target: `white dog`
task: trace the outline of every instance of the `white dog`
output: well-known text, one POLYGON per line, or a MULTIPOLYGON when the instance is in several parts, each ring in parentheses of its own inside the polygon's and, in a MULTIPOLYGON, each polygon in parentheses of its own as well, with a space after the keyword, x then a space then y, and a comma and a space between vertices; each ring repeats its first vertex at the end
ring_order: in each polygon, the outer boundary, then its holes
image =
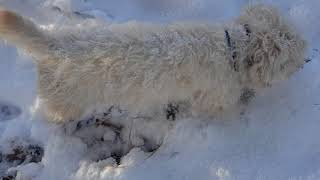
POLYGON ((211 24, 193 22, 189 23, 179 22, 167 25, 140 23, 135 22, 119 24, 105 25, 101 23, 90 27, 76 27, 72 29, 57 29, 49 30, 41 29, 29 20, 5 9, 0 11, 0 37, 16 46, 29 52, 38 66, 39 96, 43 101, 47 109, 50 121, 63 122, 81 118, 88 110, 96 107, 116 105, 135 113, 154 112, 166 104, 183 102, 189 105, 192 112, 212 115, 252 96, 254 92, 263 87, 269 86, 276 81, 285 79, 304 65, 304 52, 306 43, 274 7, 263 5, 248 6, 238 18, 224 27, 211 24))

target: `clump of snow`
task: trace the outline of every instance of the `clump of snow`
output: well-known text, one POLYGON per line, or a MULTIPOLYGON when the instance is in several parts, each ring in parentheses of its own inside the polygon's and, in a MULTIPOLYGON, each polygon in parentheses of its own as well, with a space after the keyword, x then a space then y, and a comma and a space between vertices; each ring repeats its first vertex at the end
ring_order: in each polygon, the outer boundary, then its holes
MULTIPOLYGON (((167 135, 155 136, 155 141, 162 140, 162 144, 158 150, 153 153, 145 152, 138 148, 132 149, 126 156, 122 158, 119 166, 114 158, 94 160, 92 153, 108 153, 108 149, 101 147, 92 147, 86 143, 82 137, 71 135, 63 132, 61 126, 47 123, 41 114, 36 102, 36 69, 29 57, 4 43, 0 45, 1 62, 0 67, 0 103, 19 109, 20 113, 9 120, 0 119, 0 139, 1 153, 10 148, 8 141, 15 139, 21 139, 25 142, 36 142, 44 147, 44 156, 41 162, 21 165, 10 169, 17 172, 17 178, 24 179, 131 179, 282 179, 291 179, 296 180, 320 178, 320 143, 319 138, 320 95, 320 54, 319 33, 320 4, 318 0, 258 0, 254 1, 240 0, 228 0, 224 1, 214 0, 166 0, 162 1, 152 0, 109 0, 105 1, 95 0, 0 0, 0 5, 20 12, 31 17, 35 20, 44 24, 62 25, 72 20, 73 16, 66 16, 75 12, 86 14, 111 22, 118 22, 132 20, 155 21, 172 21, 180 19, 206 20, 219 21, 228 19, 236 15, 245 4, 252 2, 264 2, 272 4, 280 8, 283 14, 287 16, 302 33, 309 43, 308 57, 311 61, 288 81, 275 86, 258 95, 241 116, 231 115, 214 119, 183 119, 176 121, 167 135), (57 12, 51 7, 58 7, 62 12, 57 12), (37 16, 43 12, 48 13, 43 17, 37 16)), ((160 126, 145 125, 144 127, 135 127, 137 132, 141 131, 152 134, 153 129, 160 126)), ((104 131, 102 135, 105 140, 111 140, 116 135, 104 131)), ((8 167, 0 165, 0 172, 6 171, 8 167)), ((141 139, 135 139, 135 144, 139 145, 143 143, 141 139)), ((83 133, 89 135, 93 133, 83 133)))
POLYGON ((42 165, 38 163, 30 163, 28 164, 23 166, 19 166, 12 168, 9 169, 9 174, 12 173, 16 172, 16 179, 25 180, 30 180, 36 178, 38 174, 41 170, 42 169, 42 165))

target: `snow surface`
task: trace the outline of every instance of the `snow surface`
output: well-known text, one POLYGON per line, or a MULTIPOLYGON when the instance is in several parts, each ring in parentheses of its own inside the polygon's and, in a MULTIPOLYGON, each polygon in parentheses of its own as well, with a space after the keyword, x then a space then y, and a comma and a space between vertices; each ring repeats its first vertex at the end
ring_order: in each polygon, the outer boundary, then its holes
POLYGON ((116 0, 0 0, 0 5, 8 8, 30 17, 43 25, 64 25, 75 19, 79 21, 92 18, 97 18, 111 23, 132 20, 165 22, 183 19, 219 21, 224 21, 236 16, 245 4, 256 2, 265 2, 277 6, 293 23, 302 32, 309 43, 307 58, 313 59, 301 71, 297 73, 289 80, 266 90, 257 96, 241 116, 229 116, 211 120, 189 119, 178 120, 166 137, 162 145, 154 154, 146 153, 137 148, 132 150, 121 161, 121 165, 117 166, 114 159, 110 158, 96 162, 87 157, 91 149, 80 138, 59 133, 61 127, 46 122, 41 113, 41 107, 37 104, 36 93, 36 68, 28 56, 18 52, 15 48, 4 43, 0 43, 0 106, 8 106, 0 116, 0 150, 6 149, 12 139, 19 139, 32 140, 45 148, 44 157, 40 163, 30 163, 16 167, 10 170, 18 170, 17 179, 36 179, 40 180, 61 179, 128 179, 132 180, 149 179, 239 179, 243 180, 254 179, 276 179, 305 180, 320 179, 320 107, 320 37, 320 0, 264 0, 258 1, 236 0, 116 0))

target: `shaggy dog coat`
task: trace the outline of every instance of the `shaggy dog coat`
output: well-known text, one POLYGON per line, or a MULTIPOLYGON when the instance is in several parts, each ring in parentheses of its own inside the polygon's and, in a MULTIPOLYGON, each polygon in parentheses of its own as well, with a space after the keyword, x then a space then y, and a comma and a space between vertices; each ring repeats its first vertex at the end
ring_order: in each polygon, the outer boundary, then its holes
POLYGON ((245 100, 246 94, 268 86, 277 81, 285 79, 304 65, 304 58, 305 42, 274 7, 263 5, 254 5, 244 9, 239 17, 225 26, 193 22, 181 22, 165 25, 132 22, 120 24, 105 25, 101 22, 91 27, 76 27, 72 29, 58 29, 50 30, 42 29, 27 19, 7 10, 0 10, 0 37, 16 46, 29 52, 38 66, 39 96, 43 101, 47 109, 47 113, 51 121, 62 122, 78 119, 85 114, 87 110, 95 107, 117 105, 133 113, 155 112, 165 104, 182 102, 188 105, 192 112, 212 115, 233 105, 245 100))

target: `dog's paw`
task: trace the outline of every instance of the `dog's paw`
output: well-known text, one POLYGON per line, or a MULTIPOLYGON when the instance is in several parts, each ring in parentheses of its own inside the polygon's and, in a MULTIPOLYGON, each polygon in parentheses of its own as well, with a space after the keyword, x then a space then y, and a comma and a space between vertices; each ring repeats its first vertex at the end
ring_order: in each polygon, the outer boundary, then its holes
MULTIPOLYGON (((163 118, 163 123, 150 117, 140 116, 131 116, 124 112, 118 111, 114 112, 110 109, 105 112, 93 114, 88 118, 78 121, 69 122, 63 126, 64 132, 69 136, 74 136, 81 139, 88 147, 88 153, 85 158, 95 161, 99 161, 104 159, 113 158, 118 165, 121 163, 121 159, 133 148, 139 148, 145 152, 155 152, 160 146, 157 139, 149 134, 155 131, 151 129, 158 129, 162 135, 165 131, 162 126, 166 126, 172 121, 166 121, 164 117, 160 116, 163 118)), ((173 105, 169 105, 170 110, 169 113, 176 113, 177 109, 173 105)), ((170 114, 170 118, 175 119, 175 114, 170 114)))

